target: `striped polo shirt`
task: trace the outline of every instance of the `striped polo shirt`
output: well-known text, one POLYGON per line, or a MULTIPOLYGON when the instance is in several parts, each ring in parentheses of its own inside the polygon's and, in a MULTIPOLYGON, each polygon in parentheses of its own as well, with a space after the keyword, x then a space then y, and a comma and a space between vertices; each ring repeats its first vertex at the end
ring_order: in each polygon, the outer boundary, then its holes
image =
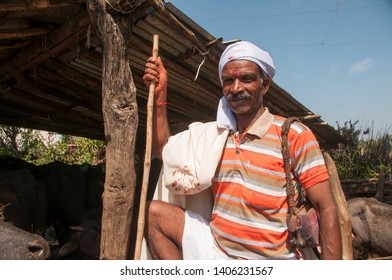
MULTIPOLYGON (((212 189, 214 197, 214 205, 210 224, 217 246, 228 255, 235 258, 252 259, 289 259, 294 258, 294 253, 287 242, 288 234, 286 219, 288 211, 288 205, 285 185, 286 181, 283 164, 281 130, 285 118, 271 115, 266 108, 264 112, 244 134, 230 133, 212 184, 212 189)), ((307 127, 300 123, 292 123, 288 136, 290 146, 291 168, 293 174, 305 189, 328 179, 328 175, 322 154, 315 136, 307 127)), ((297 189, 299 183, 294 181, 297 189)))

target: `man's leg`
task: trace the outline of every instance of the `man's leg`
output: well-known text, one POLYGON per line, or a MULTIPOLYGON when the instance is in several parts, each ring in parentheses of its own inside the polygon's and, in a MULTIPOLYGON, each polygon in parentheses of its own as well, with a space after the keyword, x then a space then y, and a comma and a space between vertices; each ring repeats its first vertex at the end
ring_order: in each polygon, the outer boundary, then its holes
POLYGON ((153 259, 182 259, 182 239, 184 230, 185 218, 185 211, 180 207, 161 201, 152 201, 148 203, 146 210, 146 222, 145 235, 150 252, 153 259))

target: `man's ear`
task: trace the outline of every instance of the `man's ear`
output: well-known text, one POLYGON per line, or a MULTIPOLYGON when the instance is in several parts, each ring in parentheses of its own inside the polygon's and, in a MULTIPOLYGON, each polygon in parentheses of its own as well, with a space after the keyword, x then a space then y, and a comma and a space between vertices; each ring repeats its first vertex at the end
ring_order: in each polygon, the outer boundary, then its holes
POLYGON ((268 77, 267 77, 263 79, 263 82, 261 87, 261 91, 264 96, 268 91, 271 84, 271 79, 268 77))

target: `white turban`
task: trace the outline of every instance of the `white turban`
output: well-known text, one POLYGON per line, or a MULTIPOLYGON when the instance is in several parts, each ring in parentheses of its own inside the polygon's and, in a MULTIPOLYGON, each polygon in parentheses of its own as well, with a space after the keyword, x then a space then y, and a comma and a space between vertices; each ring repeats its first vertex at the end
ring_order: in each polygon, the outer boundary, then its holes
POLYGON ((225 65, 229 62, 233 60, 248 60, 253 62, 257 64, 263 71, 266 74, 272 79, 275 74, 275 68, 271 57, 268 52, 267 52, 253 44, 249 42, 245 41, 241 41, 228 46, 223 53, 220 59, 219 64, 219 77, 222 84, 222 70, 225 65))

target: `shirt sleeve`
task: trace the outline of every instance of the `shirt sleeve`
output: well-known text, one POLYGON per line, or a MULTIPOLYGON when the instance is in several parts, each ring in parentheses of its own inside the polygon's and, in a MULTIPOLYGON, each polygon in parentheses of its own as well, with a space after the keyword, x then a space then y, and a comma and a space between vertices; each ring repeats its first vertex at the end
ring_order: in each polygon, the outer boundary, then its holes
POLYGON ((295 124, 297 129, 295 131, 292 136, 290 152, 292 161, 294 174, 304 188, 306 189, 329 178, 324 158, 321 151, 317 139, 307 126, 295 124))

